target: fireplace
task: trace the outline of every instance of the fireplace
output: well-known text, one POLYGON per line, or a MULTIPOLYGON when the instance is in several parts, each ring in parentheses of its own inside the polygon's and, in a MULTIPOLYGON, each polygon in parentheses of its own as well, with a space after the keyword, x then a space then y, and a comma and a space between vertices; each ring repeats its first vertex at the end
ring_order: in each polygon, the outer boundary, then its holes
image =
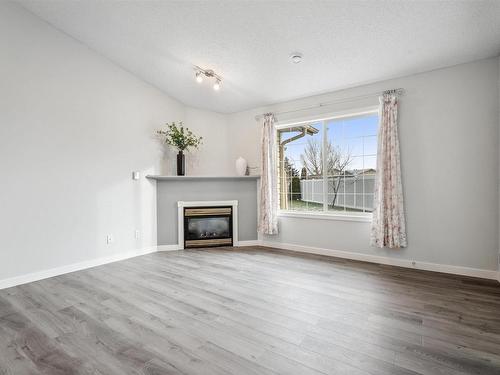
POLYGON ((233 246, 233 206, 202 206, 200 207, 184 207, 183 212, 184 224, 183 222, 184 232, 184 248, 195 248, 219 246, 233 246))
POLYGON ((177 201, 178 213, 178 224, 177 249, 223 246, 239 246, 238 233, 238 200, 215 200, 211 201, 177 201))

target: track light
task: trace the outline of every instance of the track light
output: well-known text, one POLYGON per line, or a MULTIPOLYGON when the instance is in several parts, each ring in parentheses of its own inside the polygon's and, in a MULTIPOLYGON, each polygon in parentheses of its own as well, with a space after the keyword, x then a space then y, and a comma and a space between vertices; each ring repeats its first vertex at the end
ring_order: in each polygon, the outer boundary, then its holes
POLYGON ((209 70, 198 67, 200 66, 195 66, 195 78, 198 83, 202 83, 204 78, 210 78, 216 80, 213 84, 213 89, 216 91, 220 90, 222 83, 222 78, 218 75, 212 70, 209 70))
POLYGON ((220 79, 217 79, 213 86, 213 88, 216 92, 217 91, 220 89, 221 83, 220 79))
POLYGON ((202 83, 203 79, 202 73, 203 72, 200 71, 196 72, 196 80, 198 83, 202 83))

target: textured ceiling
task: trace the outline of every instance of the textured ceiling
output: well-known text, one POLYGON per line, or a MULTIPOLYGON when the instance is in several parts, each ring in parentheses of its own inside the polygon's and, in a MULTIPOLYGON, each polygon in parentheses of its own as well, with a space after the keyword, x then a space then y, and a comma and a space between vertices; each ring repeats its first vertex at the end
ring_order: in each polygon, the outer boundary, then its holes
POLYGON ((101 1, 42 1, 20 0, 24 7, 166 93, 190 106, 228 113, 371 82, 498 55, 500 51, 500 1, 295 1, 101 1), (194 80, 193 65, 213 69, 224 78, 222 89, 216 93, 207 82, 199 86, 194 80), (296 50, 305 55, 301 64, 292 64, 287 56, 296 50))

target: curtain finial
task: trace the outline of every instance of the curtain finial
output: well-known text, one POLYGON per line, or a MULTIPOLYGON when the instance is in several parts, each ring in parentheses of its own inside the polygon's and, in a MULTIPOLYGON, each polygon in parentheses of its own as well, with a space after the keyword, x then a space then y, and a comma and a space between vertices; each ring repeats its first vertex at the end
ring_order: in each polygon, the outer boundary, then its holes
POLYGON ((392 95, 399 96, 404 95, 405 92, 403 88, 398 88, 396 89, 391 89, 383 91, 383 95, 392 95))

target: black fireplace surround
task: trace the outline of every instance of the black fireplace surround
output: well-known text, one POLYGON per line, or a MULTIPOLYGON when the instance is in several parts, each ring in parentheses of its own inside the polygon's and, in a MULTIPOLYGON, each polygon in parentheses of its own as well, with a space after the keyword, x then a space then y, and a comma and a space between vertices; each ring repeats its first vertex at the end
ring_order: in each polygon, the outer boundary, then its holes
POLYGON ((209 247, 232 246, 233 244, 232 206, 218 206, 214 207, 184 207, 184 248, 198 248, 209 247))

